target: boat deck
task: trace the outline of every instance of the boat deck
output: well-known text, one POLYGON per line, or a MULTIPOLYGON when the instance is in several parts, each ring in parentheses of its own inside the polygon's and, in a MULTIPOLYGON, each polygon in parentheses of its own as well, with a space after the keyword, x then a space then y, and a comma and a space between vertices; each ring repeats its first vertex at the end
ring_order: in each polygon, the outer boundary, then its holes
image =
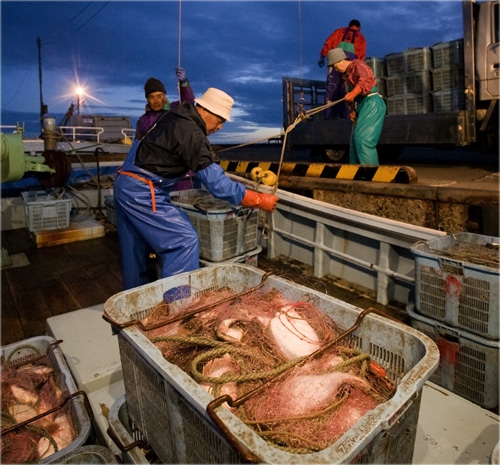
MULTIPOLYGON (((58 315, 104 303, 108 298, 122 290, 121 262, 116 231, 106 225, 106 235, 98 238, 39 248, 25 228, 2 231, 2 247, 7 250, 13 262, 12 266, 2 268, 2 291, 1 336, 2 345, 8 344, 46 333, 46 319, 58 315)), ((363 309, 373 307, 385 315, 408 323, 405 310, 394 306, 383 306, 375 302, 375 296, 363 289, 354 289, 330 276, 320 279, 313 276, 311 267, 288 259, 268 259, 263 252, 258 256, 258 266, 265 271, 269 271, 316 290, 348 302, 363 309)), ((153 265, 151 271, 153 280, 155 270, 153 265)))

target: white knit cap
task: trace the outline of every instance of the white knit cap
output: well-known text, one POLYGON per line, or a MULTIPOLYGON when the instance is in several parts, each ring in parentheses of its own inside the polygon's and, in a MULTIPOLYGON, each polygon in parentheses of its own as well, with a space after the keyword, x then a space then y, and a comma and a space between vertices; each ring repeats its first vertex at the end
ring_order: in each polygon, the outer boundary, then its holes
POLYGON ((231 122, 230 115, 232 107, 234 103, 234 99, 224 92, 218 89, 214 88, 209 88, 202 96, 201 98, 195 99, 195 102, 206 109, 214 114, 223 118, 227 121, 231 122))

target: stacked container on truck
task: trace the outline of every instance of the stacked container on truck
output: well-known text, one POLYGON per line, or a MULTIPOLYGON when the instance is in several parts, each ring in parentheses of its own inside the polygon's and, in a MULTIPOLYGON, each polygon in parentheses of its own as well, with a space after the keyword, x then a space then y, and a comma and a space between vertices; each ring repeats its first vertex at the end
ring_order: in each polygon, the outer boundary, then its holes
MULTIPOLYGON (((374 57, 367 58, 366 62, 372 69, 379 85, 379 91, 386 101, 387 113, 378 147, 381 160, 394 159, 406 146, 459 146, 478 145, 483 151, 498 152, 498 103, 500 84, 499 55, 499 0, 479 2, 462 1, 463 19, 463 38, 405 51, 391 53, 382 58, 374 57)), ((321 112, 313 115, 296 126, 286 137, 290 147, 310 147, 313 152, 323 153, 332 161, 339 162, 345 158, 348 152, 351 130, 351 122, 347 120, 326 120, 321 112)), ((283 77, 284 129, 295 121, 300 110, 311 110, 324 104, 325 81, 283 77)))

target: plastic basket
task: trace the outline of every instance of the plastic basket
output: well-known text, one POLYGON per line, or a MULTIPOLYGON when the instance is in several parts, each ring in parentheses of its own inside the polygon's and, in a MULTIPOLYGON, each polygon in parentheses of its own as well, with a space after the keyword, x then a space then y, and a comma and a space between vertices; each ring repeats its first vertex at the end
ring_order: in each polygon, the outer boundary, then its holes
POLYGON ((71 197, 64 193, 60 199, 58 195, 42 190, 38 191, 29 191, 21 193, 25 204, 25 215, 28 230, 32 232, 43 230, 63 229, 68 227, 70 222, 70 214, 72 203, 71 197))
POLYGON ((463 65, 464 61, 463 43, 463 39, 458 39, 447 42, 441 42, 431 46, 433 61, 433 67, 437 68, 454 65, 463 65))
POLYGON ((402 75, 394 75, 386 78, 386 91, 388 96, 402 95, 407 94, 428 94, 431 90, 431 79, 430 72, 424 71, 425 72, 414 73, 410 73, 402 75))
MULTIPOLYGON (((364 463, 411 463, 419 411, 420 394, 423 384, 440 362, 438 349, 428 337, 401 323, 375 315, 367 315, 351 336, 352 346, 370 354, 374 360, 386 369, 389 377, 398 387, 395 396, 368 413, 330 447, 317 453, 305 454, 288 453, 271 446, 224 407, 218 411, 221 419, 240 445, 256 454, 263 463, 347 463, 357 461, 364 463)), ((139 329, 134 326, 121 330, 118 335, 129 416, 142 432, 163 463, 238 463, 240 458, 208 417, 206 407, 213 398, 181 369, 165 360, 160 352, 139 329)), ((237 293, 260 284, 264 272, 248 265, 236 264, 222 264, 182 274, 117 294, 105 303, 105 313, 119 324, 147 316, 155 305, 161 301, 165 292, 181 288, 196 293, 228 286, 237 293)), ((360 309, 342 301, 276 276, 269 276, 261 288, 262 293, 274 288, 288 299, 306 300, 333 318, 336 323, 346 329, 352 327, 360 313, 360 309)), ((182 300, 173 303, 183 304, 182 300)))
POLYGON ((434 91, 439 91, 449 89, 463 88, 464 78, 464 70, 463 66, 458 66, 449 66, 438 68, 431 70, 432 74, 432 80, 433 84, 432 87, 434 91))
POLYGON ((432 53, 430 47, 423 47, 421 48, 409 49, 405 52, 406 60, 406 67, 405 72, 408 73, 421 72, 430 70, 432 67, 432 53))
MULTIPOLYGON (((61 458, 67 454, 73 452, 78 448, 84 445, 91 432, 91 422, 81 397, 76 396, 69 400, 71 416, 78 435, 73 442, 63 449, 43 459, 38 463, 58 463, 61 458)), ((48 336, 39 336, 1 347, 2 355, 8 362, 22 362, 39 355, 45 354, 49 345, 56 340, 48 336)), ((61 383, 61 389, 70 394, 74 394, 77 390, 76 386, 59 346, 54 346, 49 351, 48 360, 55 371, 58 371, 63 375, 59 378, 61 383)))
POLYGON ((413 311, 413 304, 407 307, 412 327, 425 334, 435 341, 440 351, 440 362, 439 367, 430 378, 431 381, 486 409, 496 409, 499 404, 499 352, 500 342, 488 340, 464 331, 459 330, 420 315, 413 311))
MULTIPOLYGON (((472 252, 485 252, 487 244, 500 243, 499 238, 468 233, 459 233, 428 241, 414 244, 410 249, 415 258, 415 308, 418 313, 490 339, 499 339, 499 266, 478 265, 456 255, 449 255, 444 252, 461 246, 470 247, 472 252)), ((498 258, 498 252, 494 250, 490 253, 496 253, 498 258)))
POLYGON ((460 110, 465 108, 465 91, 462 87, 457 89, 448 89, 432 92, 432 96, 434 111, 436 113, 451 111, 456 110, 460 110))
POLYGON ((204 266, 211 266, 228 263, 240 263, 250 265, 256 267, 258 266, 258 257, 262 250, 262 246, 259 246, 255 249, 251 250, 251 251, 233 258, 226 260, 222 262, 213 262, 205 260, 200 259, 200 263, 204 266))
POLYGON ((367 57, 364 61, 372 70, 374 75, 377 80, 386 76, 385 64, 385 60, 381 58, 373 57, 367 57))
POLYGON ((114 202, 114 196, 112 195, 106 195, 104 199, 104 203, 106 207, 106 220, 111 224, 116 225, 116 214, 114 202))
POLYGON ((407 94, 403 95, 397 95, 387 98, 387 111, 388 115, 417 114, 427 113, 431 111, 431 103, 430 94, 407 94))
POLYGON ((219 262, 249 252, 257 247, 258 227, 258 211, 243 207, 236 207, 227 202, 214 198, 208 191, 201 189, 191 189, 171 193, 172 203, 186 212, 198 234, 200 242, 200 258, 214 262, 219 262))
POLYGON ((121 456, 123 463, 140 464, 150 464, 143 451, 139 446, 129 447, 137 441, 145 440, 143 435, 130 419, 127 410, 126 397, 122 396, 114 402, 110 410, 108 419, 111 432, 113 434, 112 438, 122 452, 121 456))
POLYGON ((90 464, 117 464, 118 462, 112 452, 108 448, 97 445, 87 445, 89 446, 84 446, 78 449, 74 452, 61 457, 58 461, 58 463, 65 464, 83 464, 81 465, 90 464))

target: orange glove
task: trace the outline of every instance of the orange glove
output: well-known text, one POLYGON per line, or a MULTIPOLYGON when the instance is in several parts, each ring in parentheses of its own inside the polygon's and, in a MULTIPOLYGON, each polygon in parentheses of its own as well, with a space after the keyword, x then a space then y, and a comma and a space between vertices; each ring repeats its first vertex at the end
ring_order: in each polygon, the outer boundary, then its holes
POLYGON ((351 111, 350 114, 350 118, 351 122, 355 125, 357 117, 357 115, 355 111, 351 111))
POLYGON ((349 92, 345 95, 345 100, 349 102, 353 102, 354 100, 362 91, 361 87, 357 85, 358 86, 355 86, 353 90, 349 92))
POLYGON ((278 200, 277 196, 265 193, 261 193, 247 189, 244 197, 240 205, 251 208, 260 208, 265 211, 273 212, 276 206, 278 200))

